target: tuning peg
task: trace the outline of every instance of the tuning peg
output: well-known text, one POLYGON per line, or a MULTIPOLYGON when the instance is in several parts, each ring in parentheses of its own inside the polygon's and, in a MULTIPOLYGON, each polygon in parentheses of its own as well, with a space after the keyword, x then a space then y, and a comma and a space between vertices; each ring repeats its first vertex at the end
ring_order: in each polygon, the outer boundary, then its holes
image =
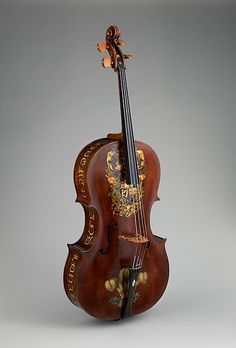
POLYGON ((117 42, 118 45, 123 46, 125 45, 125 41, 122 39, 118 39, 117 42))
POLYGON ((106 50, 106 43, 104 42, 99 42, 98 41, 97 46, 98 51, 103 52, 106 50))
POLYGON ((111 67, 111 58, 109 56, 105 56, 102 60, 102 64, 104 68, 107 68, 111 67))
POLYGON ((124 59, 126 59, 130 60, 134 59, 133 55, 124 54, 123 57, 124 55, 124 59))

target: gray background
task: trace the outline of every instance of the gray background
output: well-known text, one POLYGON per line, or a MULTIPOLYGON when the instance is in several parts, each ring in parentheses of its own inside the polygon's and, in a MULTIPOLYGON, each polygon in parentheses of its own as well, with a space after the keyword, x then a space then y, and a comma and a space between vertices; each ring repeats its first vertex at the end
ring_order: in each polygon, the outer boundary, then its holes
POLYGON ((1 287, 0 304, 0 343, 2 347, 91 347, 150 346, 154 344, 159 347, 236 347, 235 254, 235 218, 236 68, 236 2, 124 1, 97 2, 61 1, 4 1, 0 8, 1 89, 0 120, 1 205, 0 264, 1 287), (74 203, 75 195, 72 179, 73 162, 81 148, 90 141, 120 130, 118 93, 115 73, 102 69, 100 62, 102 56, 96 50, 96 43, 104 38, 105 29, 111 24, 118 24, 126 41, 125 52, 135 55, 135 60, 128 63, 128 78, 132 111, 136 138, 150 144, 157 152, 161 162, 162 174, 159 194, 162 200, 152 208, 152 220, 153 232, 168 239, 167 246, 171 269, 169 285, 163 298, 153 309, 133 319, 121 322, 102 322, 92 318, 68 302, 62 286, 62 273, 67 253, 66 243, 77 240, 83 228, 84 219, 81 206, 74 203))

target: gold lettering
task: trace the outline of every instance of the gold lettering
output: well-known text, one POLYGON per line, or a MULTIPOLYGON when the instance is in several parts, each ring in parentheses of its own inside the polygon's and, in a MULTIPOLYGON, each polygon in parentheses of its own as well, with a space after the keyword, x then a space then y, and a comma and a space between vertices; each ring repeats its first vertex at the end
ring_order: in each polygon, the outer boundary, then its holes
POLYGON ((67 282, 68 290, 73 293, 74 291, 74 276, 73 272, 74 273, 76 269, 76 264, 73 262, 78 259, 78 255, 76 254, 74 254, 72 259, 71 260, 70 266, 69 268, 67 282))
POLYGON ((95 219, 95 215, 94 211, 90 210, 89 212, 88 229, 86 238, 84 242, 85 245, 89 245, 91 242, 94 236, 95 232, 95 223, 94 225, 95 219))
POLYGON ((72 292, 74 291, 73 284, 68 284, 68 289, 71 293, 72 292))
POLYGON ((95 213, 93 211, 89 211, 89 217, 94 220, 95 218, 95 213))
POLYGON ((94 227, 93 229, 91 228, 88 229, 88 234, 91 236, 95 235, 94 234, 94 227))
POLYGON ((80 164, 81 166, 85 166, 86 162, 86 158, 83 157, 80 162, 80 164))
POLYGON ((75 269, 75 265, 76 264, 72 263, 69 270, 70 273, 74 273, 75 269))
POLYGON ((94 236, 87 236, 84 242, 85 245, 89 245, 93 237, 94 236))
POLYGON ((79 183, 81 186, 85 186, 85 183, 83 179, 81 178, 79 178, 79 183))
POLYGON ((79 169, 79 177, 83 177, 84 173, 84 170, 80 168, 79 169))
POLYGON ((92 151, 91 148, 89 149, 85 152, 83 157, 89 157, 89 155, 90 155, 92 151))
POLYGON ((89 158, 94 150, 98 148, 102 143, 100 142, 98 142, 93 145, 90 145, 83 154, 83 156, 80 161, 79 166, 78 181, 80 193, 83 198, 87 198, 86 175, 86 171, 81 167, 85 167, 87 163, 87 160, 89 160, 89 158))

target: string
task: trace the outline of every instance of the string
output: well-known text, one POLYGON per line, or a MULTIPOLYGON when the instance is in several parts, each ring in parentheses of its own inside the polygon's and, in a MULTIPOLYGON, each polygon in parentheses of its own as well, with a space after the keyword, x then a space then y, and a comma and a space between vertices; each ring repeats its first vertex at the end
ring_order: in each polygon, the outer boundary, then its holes
MULTIPOLYGON (((131 120, 131 116, 130 109, 128 114, 129 120, 129 132, 131 136, 133 144, 133 161, 135 161, 136 169, 136 178, 138 178, 137 183, 138 189, 137 187, 138 199, 138 204, 140 204, 140 210, 136 211, 139 218, 141 234, 142 236, 144 231, 145 238, 147 236, 146 229, 145 221, 145 217, 143 209, 143 203, 141 195, 141 187, 139 181, 138 171, 136 153, 134 144, 134 140, 132 127, 131 120)), ((145 250, 145 245, 143 242, 139 247, 139 251, 137 260, 134 260, 134 265, 137 267, 141 267, 144 256, 145 250)), ((128 99, 128 93, 126 90, 126 96, 128 99)), ((124 77, 125 79, 125 73, 124 75, 123 73, 124 77)))
MULTIPOLYGON (((141 185, 139 177, 136 154, 134 140, 131 117, 130 109, 128 100, 128 96, 127 83, 125 74, 124 67, 120 67, 119 71, 121 72, 121 78, 122 88, 125 93, 122 93, 123 97, 125 110, 122 110, 127 112, 123 117, 127 116, 127 120, 125 120, 125 125, 128 125, 127 130, 128 130, 127 144, 128 145, 130 154, 132 154, 129 159, 131 159, 130 166, 131 172, 133 177, 131 177, 131 183, 135 182, 135 184, 137 191, 137 200, 141 207, 137 207, 138 210, 135 214, 135 209, 134 194, 133 196, 133 200, 135 223, 136 235, 137 237, 137 225, 136 214, 139 218, 139 223, 141 234, 147 237, 147 230, 144 209, 141 191, 141 185)), ((144 258, 146 247, 146 243, 141 243, 141 250, 137 253, 139 246, 137 242, 133 263, 133 267, 141 267, 144 258)))
MULTIPOLYGON (((127 120, 125 116, 125 112, 124 107, 126 108, 126 104, 123 102, 125 101, 123 93, 124 89, 122 78, 121 74, 119 74, 119 78, 120 86, 119 84, 120 90, 120 103, 122 111, 122 126, 123 130, 124 142, 126 143, 125 150, 127 152, 126 155, 126 175, 129 175, 128 182, 128 183, 132 181, 131 178, 133 175, 133 169, 131 161, 130 163, 132 147, 131 146, 129 137, 125 136, 127 135, 125 130, 128 129, 127 124, 127 120)), ((121 72, 121 70, 118 71, 121 72)))
MULTIPOLYGON (((123 90, 123 97, 126 114, 126 116, 128 116, 129 109, 129 105, 127 95, 127 91, 125 87, 124 72, 124 68, 122 67, 120 67, 121 78, 123 90)), ((134 194, 132 199, 133 203, 134 214, 135 228, 135 232, 137 238, 138 236, 138 230, 137 217, 135 213, 135 198, 134 194)), ((132 268, 136 267, 138 262, 137 254, 138 248, 138 244, 136 244, 134 257, 132 265, 132 268), (136 259, 137 257, 137 261, 136 259)), ((132 168, 133 180, 130 182, 137 182, 137 177, 135 177, 135 173, 134 163, 132 163, 132 168)), ((131 133, 130 130, 130 121, 127 117, 127 121, 128 126, 127 128, 128 136, 129 138, 131 133)), ((131 143, 132 139, 131 140, 130 138, 129 143, 131 143)), ((131 158, 133 161, 133 156, 134 158, 133 154, 131 158)))
MULTIPOLYGON (((137 213, 140 215, 140 221, 142 222, 142 226, 141 231, 144 232, 145 237, 147 237, 147 230, 145 216, 143 202, 141 195, 141 191, 140 189, 141 187, 139 183, 138 171, 136 154, 135 150, 134 141, 133 131, 132 127, 131 118, 130 108, 128 108, 128 112, 129 122, 128 121, 129 129, 129 133, 131 136, 131 140, 133 143, 133 161, 135 161, 136 167, 136 174, 137 182, 139 186, 139 189, 137 190, 139 198, 138 199, 141 205, 140 210, 141 211, 137 213)), ((143 243, 140 251, 139 260, 137 260, 137 266, 141 266, 143 261, 146 249, 146 243, 143 243)), ((126 77, 123 68, 123 76, 125 81, 126 93, 127 101, 128 99, 128 95, 126 77)))
MULTIPOLYGON (((133 143, 133 161, 135 161, 136 169, 136 175, 138 187, 137 193, 138 191, 138 202, 140 202, 140 209, 141 210, 136 213, 138 214, 140 219, 139 219, 142 223, 141 231, 144 232, 144 236, 147 237, 147 232, 145 216, 144 210, 142 197, 141 196, 141 192, 140 188, 141 188, 139 181, 138 171, 136 154, 134 140, 132 125, 130 108, 128 108, 128 112, 127 116, 129 117, 129 124, 128 122, 129 128, 129 135, 130 133, 132 139, 131 140, 133 143)), ((144 257, 146 249, 146 243, 142 243, 141 245, 141 249, 139 254, 139 258, 137 260, 135 265, 141 268, 144 257)), ((128 96, 127 83, 125 73, 123 75, 125 81, 126 91, 126 95, 128 101, 128 96)), ((123 73, 124 71, 124 69, 123 68, 123 73)))
MULTIPOLYGON (((120 89, 121 95, 120 93, 121 98, 122 116, 122 120, 123 124, 125 127, 123 130, 123 135, 125 135, 125 139, 127 148, 127 155, 131 154, 132 148, 131 143, 131 139, 129 139, 129 134, 126 134, 126 130, 130 129, 128 123, 127 125, 128 119, 124 116, 127 115, 128 106, 128 102, 124 94, 125 89, 124 86, 124 81, 122 72, 122 68, 119 68, 119 75, 120 89)), ((129 156, 126 161, 129 161, 128 168, 126 168, 126 173, 129 169, 130 170, 129 177, 130 183, 132 183, 132 177, 134 177, 134 172, 135 174, 134 168, 131 163, 130 160, 133 156, 129 156)), ((137 238, 138 235, 138 230, 136 216, 134 213, 135 234, 137 238)), ((135 263, 136 255, 134 257, 132 268, 133 267, 135 263)), ((134 211, 135 211, 134 199, 134 195, 133 197, 133 201, 134 211)), ((136 250, 135 255, 137 252, 137 244, 136 246, 136 250)), ((126 175, 128 174, 127 172, 126 175)))

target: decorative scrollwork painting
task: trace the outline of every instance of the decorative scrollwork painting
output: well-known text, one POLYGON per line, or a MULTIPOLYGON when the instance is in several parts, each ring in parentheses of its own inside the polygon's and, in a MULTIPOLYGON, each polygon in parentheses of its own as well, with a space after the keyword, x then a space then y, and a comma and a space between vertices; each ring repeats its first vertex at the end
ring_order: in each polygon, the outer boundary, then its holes
MULTIPOLYGON (((105 287, 107 291, 116 293, 116 296, 114 296, 109 299, 109 303, 121 307, 129 286, 128 281, 129 283, 129 268, 126 267, 121 269, 117 278, 112 278, 105 281, 105 287)), ((136 288, 140 283, 144 284, 148 281, 148 276, 147 272, 139 272, 135 287, 136 288)), ((142 294, 139 292, 135 291, 133 294, 132 299, 132 303, 136 302, 142 298, 142 294)))
POLYGON ((137 164, 138 168, 140 184, 139 187, 135 187, 132 185, 128 185, 125 181, 124 168, 124 164, 123 157, 120 151, 109 151, 107 155, 107 165, 106 176, 108 180, 110 187, 110 195, 112 202, 111 208, 114 214, 121 216, 129 217, 139 211, 141 207, 141 204, 144 193, 143 184, 145 177, 146 168, 144 155, 142 150, 136 149, 137 164))

